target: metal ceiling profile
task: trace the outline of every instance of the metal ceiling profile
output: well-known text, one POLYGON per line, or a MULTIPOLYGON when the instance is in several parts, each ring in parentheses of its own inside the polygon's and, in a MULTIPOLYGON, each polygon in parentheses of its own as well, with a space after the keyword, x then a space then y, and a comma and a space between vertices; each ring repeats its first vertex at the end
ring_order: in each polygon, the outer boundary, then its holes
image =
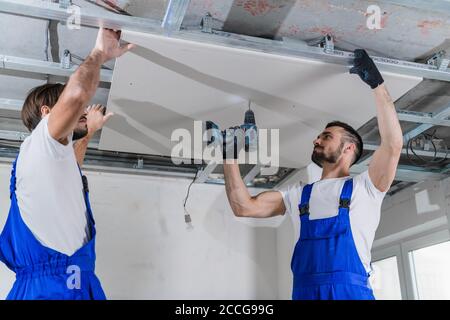
MULTIPOLYGON (((92 13, 89 9, 83 9, 81 15, 79 16, 81 25, 91 27, 102 27, 121 30, 122 29, 151 32, 152 31, 161 32, 161 28, 160 24, 153 20, 136 17, 132 17, 121 15, 106 11, 92 13)), ((42 19, 59 21, 65 23, 73 18, 73 12, 67 9, 60 7, 58 3, 49 2, 38 0, 2 0, 0 3, 0 12, 42 19)))
MULTIPOLYGON (((72 65, 67 68, 64 67, 59 63, 19 57, 11 56, 0 55, 0 69, 10 70, 17 71, 22 71, 26 73, 33 73, 57 76, 68 77, 77 69, 78 65, 72 65)), ((111 83, 112 79, 112 71, 103 69, 100 73, 100 82, 111 83)))
MULTIPOLYGON (((431 123, 427 123, 425 121, 424 123, 420 125, 412 130, 404 134, 404 141, 406 142, 410 139, 416 136, 434 126, 435 124, 431 123)), ((431 117, 431 119, 437 121, 444 120, 450 117, 450 104, 446 106, 441 111, 431 117)), ((445 123, 449 122, 447 120, 445 123)), ((442 125, 444 124, 440 124, 438 125, 442 125)))
POLYGON ((19 112, 21 111, 23 104, 23 100, 11 99, 0 98, 0 110, 6 110, 10 111, 19 112))
POLYGON ((404 121, 418 123, 429 124, 433 126, 445 126, 450 127, 450 120, 445 119, 448 118, 441 115, 433 115, 433 113, 429 113, 410 111, 398 110, 397 113, 400 121, 404 121))
POLYGON ((420 9, 428 11, 449 12, 450 12, 450 1, 448 0, 382 0, 382 2, 384 2, 396 5, 407 7, 411 7, 420 9))
POLYGON ((170 0, 161 26, 165 30, 170 34, 171 32, 180 30, 183 20, 189 5, 190 0, 170 0))

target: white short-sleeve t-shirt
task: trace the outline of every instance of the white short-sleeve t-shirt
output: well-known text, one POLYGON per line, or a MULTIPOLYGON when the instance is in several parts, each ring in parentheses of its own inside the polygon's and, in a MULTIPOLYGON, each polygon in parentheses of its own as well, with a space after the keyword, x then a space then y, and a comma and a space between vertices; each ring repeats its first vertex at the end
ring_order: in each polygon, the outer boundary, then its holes
MULTIPOLYGON (((350 223, 355 244, 358 254, 367 272, 370 272, 371 249, 380 218, 381 212, 381 206, 385 193, 378 190, 372 182, 367 171, 353 177, 353 190, 350 207, 350 223)), ((327 218, 338 215, 339 199, 344 182, 351 177, 343 177, 341 178, 333 178, 321 180, 314 183, 312 190, 309 204, 311 220, 327 218)), ((300 221, 298 205, 300 204, 302 189, 304 184, 298 183, 278 190, 282 194, 287 213, 293 218, 300 221)))
POLYGON ((48 129, 48 116, 46 116, 23 142, 21 146, 16 169, 16 195, 22 218, 39 242, 47 247, 68 255, 72 254, 90 240, 87 210, 84 199, 83 186, 72 143, 71 136, 67 145, 62 144, 50 136, 48 129))

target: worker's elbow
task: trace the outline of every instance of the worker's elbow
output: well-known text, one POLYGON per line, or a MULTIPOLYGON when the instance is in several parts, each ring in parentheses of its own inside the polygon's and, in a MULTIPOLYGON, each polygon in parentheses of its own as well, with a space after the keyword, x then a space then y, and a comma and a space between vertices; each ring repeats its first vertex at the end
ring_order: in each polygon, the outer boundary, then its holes
POLYGON ((392 139, 383 143, 382 144, 385 150, 387 150, 390 154, 395 155, 400 155, 403 148, 403 140, 400 136, 400 138, 394 139, 392 139))
POLYGON ((247 213, 246 215, 246 210, 240 207, 236 207, 232 209, 235 216, 238 217, 247 217, 248 215, 247 213))
MULTIPOLYGON (((75 78, 73 78, 67 85, 64 91, 64 95, 69 99, 75 103, 80 103, 84 105, 85 104, 89 102, 93 95, 95 95, 96 88, 91 88, 84 83, 81 82, 75 78)), ((73 77, 74 75, 70 76, 73 77)))
POLYGON ((400 155, 403 148, 403 140, 401 139, 397 139, 393 141, 389 144, 390 152, 394 155, 400 155))
POLYGON ((64 95, 64 100, 70 105, 73 107, 76 106, 83 106, 87 103, 89 102, 90 98, 89 93, 81 87, 77 86, 73 86, 65 90, 64 95))

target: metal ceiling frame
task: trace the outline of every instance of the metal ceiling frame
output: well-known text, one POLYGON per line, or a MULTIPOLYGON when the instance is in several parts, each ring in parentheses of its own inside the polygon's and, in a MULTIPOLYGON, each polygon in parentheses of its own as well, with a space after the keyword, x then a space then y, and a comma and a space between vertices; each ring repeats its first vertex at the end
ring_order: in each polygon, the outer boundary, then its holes
POLYGON ((169 0, 169 4, 167 6, 166 12, 162 22, 161 27, 169 33, 169 34, 174 31, 179 31, 181 27, 183 20, 189 6, 190 0, 169 0))
MULTIPOLYGON (((80 20, 81 26, 95 27, 97 28, 101 26, 112 29, 120 30, 124 29, 137 31, 148 32, 152 31, 161 32, 162 29, 159 23, 153 20, 143 18, 126 16, 110 12, 106 10, 101 12, 92 12, 88 9, 83 8, 81 12, 80 20)), ((67 9, 61 8, 58 3, 49 2, 38 0, 2 0, 0 3, 0 12, 22 16, 32 17, 37 19, 54 20, 65 23, 73 17, 73 12, 67 9)))
MULTIPOLYGON (((424 132, 430 128, 436 125, 432 123, 437 123, 450 117, 450 103, 440 111, 436 113, 431 113, 424 118, 428 118, 425 123, 420 124, 413 129, 403 134, 403 140, 405 145, 411 139, 424 132)), ((360 166, 368 167, 367 166, 372 158, 373 154, 368 155, 368 156, 358 163, 359 167, 360 166)), ((449 169, 447 167, 440 171, 440 173, 443 177, 447 174, 449 169)), ((365 146, 365 150, 376 150, 376 146, 370 145, 365 146), (372 148, 373 149, 367 149, 372 148)), ((419 150, 415 152, 420 155, 426 156, 429 155, 426 151, 419 151, 419 150)), ((404 147, 402 150, 402 154, 406 154, 406 150, 404 147)), ((440 152, 436 154, 437 155, 444 156, 446 155, 440 152)), ((435 156, 433 151, 431 157, 435 156)), ((409 114, 407 111, 402 114, 409 114)), ((446 123, 444 121, 444 126, 446 123)))
POLYGON ((410 8, 414 8, 432 11, 446 12, 449 13, 450 11, 450 0, 380 0, 378 1, 410 8))
MULTIPOLYGON (((433 158, 436 157, 441 158, 446 156, 446 153, 442 151, 437 151, 436 154, 432 151, 419 150, 415 150, 415 153, 420 156, 425 157, 429 157, 433 158)), ((377 150, 379 147, 379 145, 371 143, 368 143, 364 142, 364 150, 368 150, 373 151, 377 150)), ((403 148, 401 152, 401 154, 407 154, 406 148, 403 148)))
MULTIPOLYGON (((396 171, 395 180, 399 181, 410 182, 418 182, 426 180, 435 180, 437 181, 442 179, 447 176, 440 171, 433 171, 416 167, 405 165, 399 165, 396 171)), ((350 174, 359 174, 367 170, 368 170, 368 166, 360 164, 356 164, 350 167, 350 174)))
MULTIPOLYGON (((433 123, 424 123, 420 125, 404 134, 404 143, 406 143, 411 139, 424 132, 435 125, 431 124, 433 123)), ((443 108, 440 112, 437 113, 432 115, 431 118, 438 121, 446 119, 450 117, 450 104, 447 105, 447 106, 443 108)))
POLYGON ((401 110, 397 110, 397 114, 400 121, 411 122, 417 123, 428 124, 432 126, 445 126, 450 127, 450 120, 445 119, 447 118, 439 115, 433 115, 433 113, 418 112, 414 111, 401 110))
MULTIPOLYGON (((13 56, 4 55, 0 55, 0 69, 19 71, 24 71, 24 72, 41 74, 57 76, 68 77, 75 72, 79 65, 72 64, 69 68, 65 68, 59 63, 53 62, 34 59, 24 58, 13 56)), ((100 72, 100 82, 111 83, 112 79, 113 71, 109 70, 102 69, 100 72)))
POLYGON ((210 161, 205 168, 202 169, 199 173, 195 181, 197 183, 203 183, 207 181, 210 175, 218 165, 215 161, 210 161))
POLYGON ((0 110, 5 110, 10 111, 21 112, 23 104, 24 101, 15 99, 10 99, 0 98, 0 110))
MULTIPOLYGON (((0 128, 0 140, 4 140, 19 141, 21 142, 25 140, 25 138, 29 136, 30 134, 29 132, 10 130, 1 130, 0 128)), ((100 142, 95 140, 91 140, 88 145, 88 148, 98 150, 99 143, 100 142)))

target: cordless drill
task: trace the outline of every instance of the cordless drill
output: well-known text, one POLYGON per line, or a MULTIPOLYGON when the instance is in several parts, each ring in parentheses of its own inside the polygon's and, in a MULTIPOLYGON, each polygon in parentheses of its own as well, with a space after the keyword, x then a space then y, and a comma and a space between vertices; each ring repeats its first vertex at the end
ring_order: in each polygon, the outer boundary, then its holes
POLYGON ((219 144, 228 145, 228 143, 231 143, 232 139, 236 141, 233 142, 236 143, 237 134, 236 130, 241 130, 245 135, 245 141, 244 143, 246 152, 255 151, 257 148, 257 135, 257 129, 254 112, 250 109, 245 112, 244 121, 242 125, 234 127, 221 131, 215 123, 211 121, 206 121, 206 130, 210 130, 210 137, 207 142, 208 146, 212 144, 219 144))

